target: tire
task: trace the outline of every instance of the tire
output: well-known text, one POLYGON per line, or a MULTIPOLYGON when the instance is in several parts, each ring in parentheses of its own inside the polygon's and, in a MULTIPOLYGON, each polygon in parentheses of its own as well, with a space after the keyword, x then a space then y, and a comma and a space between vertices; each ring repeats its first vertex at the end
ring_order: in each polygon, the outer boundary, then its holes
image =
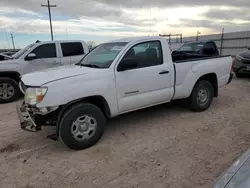
POLYGON ((7 103, 15 101, 20 97, 21 93, 18 83, 14 80, 10 78, 0 78, 0 103, 7 103), (12 94, 10 94, 10 93, 14 93, 12 94), (7 85, 7 89, 6 87, 7 85), (14 92, 11 92, 12 91, 14 92))
MULTIPOLYGON (((212 102, 214 95, 214 89, 212 85, 209 81, 203 80, 199 82, 198 82, 195 86, 189 99, 190 108, 194 111, 196 112, 200 112, 204 111, 209 108, 212 102), (204 95, 200 95, 201 90, 202 91, 206 91, 207 94, 207 98, 202 104, 199 96, 206 96, 204 95)), ((204 98, 205 100, 205 97, 204 98)))
MULTIPOLYGON (((106 123, 106 119, 102 111, 97 107, 91 104, 87 103, 79 103, 72 106, 67 110, 66 111, 62 117, 60 122, 59 133, 59 137, 63 144, 70 148, 70 149, 79 150, 88 148, 96 144, 102 136, 104 132, 104 128, 106 123), (91 133, 91 131, 86 135, 88 135, 93 133, 90 138, 86 139, 83 139, 83 136, 76 137, 73 132, 74 132, 74 122, 77 122, 79 118, 85 119, 82 117, 86 117, 94 119, 90 120, 96 123, 95 129, 96 130, 91 133)), ((76 128, 78 133, 85 134, 84 130, 80 130, 81 125, 76 128)), ((89 128, 90 122, 88 122, 89 126, 83 125, 89 128)), ((87 121, 84 120, 85 124, 87 121)))

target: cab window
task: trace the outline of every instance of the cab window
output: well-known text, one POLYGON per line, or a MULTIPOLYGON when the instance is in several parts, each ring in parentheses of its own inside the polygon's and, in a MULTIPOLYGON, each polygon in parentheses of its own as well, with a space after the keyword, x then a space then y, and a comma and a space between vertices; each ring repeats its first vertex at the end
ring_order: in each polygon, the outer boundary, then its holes
POLYGON ((53 43, 49 44, 43 44, 34 49, 31 53, 34 53, 36 55, 36 59, 51 58, 56 58, 57 56, 56 49, 56 45, 53 43))

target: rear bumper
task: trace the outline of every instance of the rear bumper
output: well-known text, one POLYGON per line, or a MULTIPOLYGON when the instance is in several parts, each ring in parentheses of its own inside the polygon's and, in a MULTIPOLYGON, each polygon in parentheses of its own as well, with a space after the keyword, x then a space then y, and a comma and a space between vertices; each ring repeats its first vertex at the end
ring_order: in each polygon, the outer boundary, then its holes
POLYGON ((227 84, 231 83, 232 79, 233 79, 234 75, 233 73, 230 73, 230 76, 228 81, 227 84))
POLYGON ((34 120, 30 113, 26 110, 26 107, 24 103, 21 105, 16 105, 16 109, 17 113, 20 123, 20 125, 21 129, 32 132, 36 132, 41 130, 41 126, 38 126, 36 125, 34 120))

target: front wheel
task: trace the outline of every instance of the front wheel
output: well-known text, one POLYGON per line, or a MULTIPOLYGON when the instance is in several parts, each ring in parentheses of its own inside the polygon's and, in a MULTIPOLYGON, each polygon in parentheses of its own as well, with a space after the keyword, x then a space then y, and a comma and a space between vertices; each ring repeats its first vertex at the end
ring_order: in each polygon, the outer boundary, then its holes
POLYGON ((195 86, 189 99, 190 99, 190 105, 191 109, 197 112, 200 112, 205 110, 208 109, 212 102, 214 95, 214 89, 212 85, 209 81, 203 80, 199 82, 195 85, 195 86))
POLYGON ((17 100, 21 93, 17 82, 14 80, 10 78, 0 78, 0 103, 7 103, 12 102, 16 100, 17 100))
POLYGON ((102 111, 97 107, 91 104, 87 103, 81 103, 72 106, 66 111, 61 120, 60 125, 59 132, 59 136, 62 142, 68 147, 72 149, 77 150, 88 148, 96 144, 101 137, 104 131, 104 127, 106 123, 106 119, 102 111))

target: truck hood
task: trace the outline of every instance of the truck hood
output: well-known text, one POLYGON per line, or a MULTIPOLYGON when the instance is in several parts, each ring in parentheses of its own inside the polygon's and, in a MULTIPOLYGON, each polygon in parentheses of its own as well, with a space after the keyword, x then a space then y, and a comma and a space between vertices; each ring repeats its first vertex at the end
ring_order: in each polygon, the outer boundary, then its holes
POLYGON ((16 59, 8 59, 10 60, 6 60, 0 61, 0 65, 9 64, 19 64, 18 61, 20 60, 16 59))
POLYGON ((6 60, 0 61, 0 72, 5 71, 16 71, 18 72, 21 66, 20 64, 20 60, 16 59, 12 59, 14 60, 6 60))
POLYGON ((91 73, 95 73, 102 69, 98 69, 92 68, 78 66, 76 65, 68 65, 70 66, 65 66, 48 69, 43 70, 35 72, 30 73, 22 76, 22 80, 25 85, 30 86, 41 86, 47 83, 52 82, 59 80, 77 76, 86 74, 91 73))
POLYGON ((7 57, 5 58, 12 59, 12 57, 4 54, 2 53, 0 53, 0 56, 7 57))

